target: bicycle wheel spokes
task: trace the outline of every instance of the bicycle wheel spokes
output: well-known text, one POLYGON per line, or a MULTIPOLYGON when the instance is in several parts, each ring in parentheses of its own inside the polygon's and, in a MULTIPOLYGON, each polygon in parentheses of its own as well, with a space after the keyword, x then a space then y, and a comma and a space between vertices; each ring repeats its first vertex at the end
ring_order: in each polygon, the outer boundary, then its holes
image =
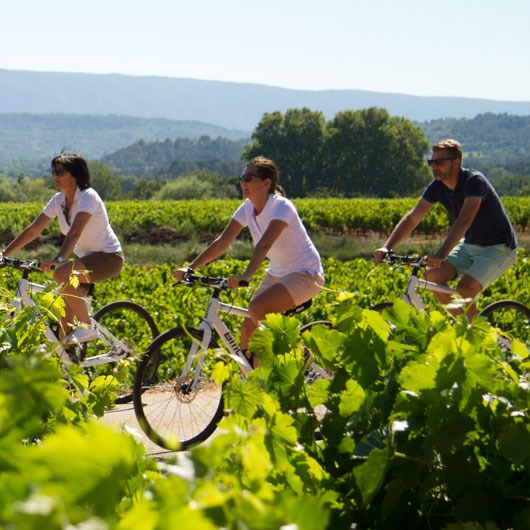
POLYGON ((85 343, 82 348, 83 357, 82 362, 88 363, 87 369, 92 377, 111 374, 116 370, 115 364, 122 359, 129 358, 135 361, 124 366, 119 375, 121 385, 120 396, 117 402, 126 402, 132 400, 132 388, 136 366, 136 362, 158 334, 158 328, 149 313, 141 306, 135 303, 127 301, 117 301, 102 307, 93 317, 102 327, 101 338, 85 343), (92 366, 89 364, 101 360, 104 364, 92 366))
POLYGON ((518 339, 524 344, 528 344, 530 340, 530 309, 523 304, 519 302, 511 300, 501 300, 491 304, 481 311, 480 315, 486 318, 490 324, 499 331, 498 343, 501 349, 507 354, 511 353, 513 339, 518 339))
MULTIPOLYGON (((202 367, 200 377, 194 379, 198 356, 194 356, 189 372, 184 375, 184 368, 193 344, 202 341, 202 332, 194 329, 175 328, 159 336, 152 344, 138 367, 135 379, 133 398, 135 411, 139 424, 150 440, 162 447, 172 450, 184 450, 207 439, 214 431, 223 414, 223 404, 222 387, 216 384, 210 377, 214 357, 208 354, 202 367), (145 373, 155 373, 151 381, 146 383, 145 373)), ((213 343, 209 347, 216 347, 213 343)))

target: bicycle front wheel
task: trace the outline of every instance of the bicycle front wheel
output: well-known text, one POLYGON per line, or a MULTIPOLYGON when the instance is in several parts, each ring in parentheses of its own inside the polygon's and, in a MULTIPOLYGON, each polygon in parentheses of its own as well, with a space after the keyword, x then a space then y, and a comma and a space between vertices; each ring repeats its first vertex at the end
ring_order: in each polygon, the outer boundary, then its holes
POLYGON ((530 309, 520 302, 513 300, 500 300, 489 305, 480 312, 480 316, 485 317, 491 325, 497 329, 499 334, 498 341, 499 346, 505 354, 510 354, 512 349, 512 339, 519 339, 523 344, 527 344, 530 340, 530 309))
MULTIPOLYGON (((134 382, 133 399, 135 413, 141 428, 152 442, 166 449, 173 450, 185 450, 207 439, 214 431, 223 414, 224 406, 222 388, 211 379, 214 358, 207 350, 201 367, 199 377, 194 378, 201 352, 200 347, 197 355, 190 353, 193 345, 202 344, 203 332, 197 329, 183 328, 174 328, 157 337, 138 366, 134 382), (154 372, 154 378, 145 376, 154 372)), ((214 340, 207 347, 216 348, 214 340)))
MULTIPOLYGON (((159 333, 156 323, 144 307, 131 301, 116 301, 102 307, 93 315, 93 319, 97 321, 102 327, 100 339, 91 341, 82 345, 82 357, 81 362, 87 363, 89 367, 87 369, 93 378, 99 375, 108 375, 113 373, 116 362, 124 358, 131 358, 134 362, 124 368, 120 376, 120 389, 117 404, 132 401, 132 389, 135 372, 135 365, 150 344, 159 333), (101 358, 104 364, 91 366, 90 362, 101 358)), ((146 374, 147 378, 153 375, 146 374)))

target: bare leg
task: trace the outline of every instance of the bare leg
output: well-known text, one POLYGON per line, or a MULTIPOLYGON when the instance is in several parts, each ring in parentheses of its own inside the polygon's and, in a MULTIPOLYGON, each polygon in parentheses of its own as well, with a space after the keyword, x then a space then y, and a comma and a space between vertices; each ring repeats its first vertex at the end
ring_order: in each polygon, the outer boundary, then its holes
POLYGON ((465 309, 467 318, 470 322, 477 313, 477 305, 476 301, 483 288, 481 284, 474 278, 468 275, 463 275, 463 276, 457 286, 457 290, 461 297, 465 299, 470 299, 472 300, 465 309))
POLYGON ((274 313, 279 313, 295 307, 295 304, 287 289, 282 284, 275 284, 259 295, 251 300, 249 307, 249 316, 243 322, 241 330, 241 348, 247 351, 250 338, 257 327, 260 321, 264 319, 267 314, 274 313))
MULTIPOLYGON (((476 299, 482 290, 481 284, 469 275, 464 275, 458 284, 456 289, 461 298, 473 300, 464 308, 452 308, 448 310, 452 315, 457 316, 465 313, 470 322, 477 313, 476 299)), ((449 281, 455 278, 456 274, 456 269, 450 263, 446 262, 440 267, 435 269, 427 269, 425 273, 425 279, 441 285, 448 285, 449 281)), ((433 292, 434 296, 442 305, 447 306, 452 300, 452 296, 444 293, 433 292)))
POLYGON ((80 259, 73 262, 68 262, 56 268, 54 274, 54 281, 59 285, 63 285, 62 296, 65 303, 65 315, 61 320, 62 334, 68 334, 72 327, 76 327, 76 321, 90 326, 91 322, 85 299, 87 292, 82 285, 90 283, 90 275, 86 272, 78 272, 77 276, 80 284, 78 287, 74 287, 70 281, 72 270, 81 271, 85 271, 86 268, 80 259))

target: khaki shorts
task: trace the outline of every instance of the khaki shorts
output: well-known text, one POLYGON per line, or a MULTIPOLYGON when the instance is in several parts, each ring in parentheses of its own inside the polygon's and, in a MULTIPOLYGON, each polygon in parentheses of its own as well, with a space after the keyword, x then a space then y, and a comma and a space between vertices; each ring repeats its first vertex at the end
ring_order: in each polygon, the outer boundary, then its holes
POLYGON ((316 274, 312 274, 305 272, 297 272, 281 277, 276 277, 267 273, 254 293, 253 298, 262 293, 275 284, 280 284, 284 286, 291 296, 296 306, 308 301, 318 294, 322 289, 325 282, 324 278, 316 274))
POLYGON ((83 263, 84 270, 88 271, 92 283, 100 282, 115 276, 122 270, 124 263, 124 256, 122 252, 114 252, 116 253, 95 252, 76 259, 83 263))

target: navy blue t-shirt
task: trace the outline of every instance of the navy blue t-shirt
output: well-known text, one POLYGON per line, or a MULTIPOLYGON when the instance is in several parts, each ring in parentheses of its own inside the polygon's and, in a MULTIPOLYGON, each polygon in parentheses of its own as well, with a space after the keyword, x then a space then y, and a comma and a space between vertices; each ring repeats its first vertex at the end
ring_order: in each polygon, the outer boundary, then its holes
POLYGON ((514 250, 517 246, 515 232, 497 192, 487 178, 479 171, 461 168, 458 183, 455 189, 451 190, 439 181, 433 180, 427 187, 423 194, 422 198, 431 203, 440 203, 445 207, 453 221, 458 217, 465 199, 469 197, 480 197, 482 201, 478 211, 467 232, 464 239, 466 243, 484 246, 499 244, 504 244, 514 250))

